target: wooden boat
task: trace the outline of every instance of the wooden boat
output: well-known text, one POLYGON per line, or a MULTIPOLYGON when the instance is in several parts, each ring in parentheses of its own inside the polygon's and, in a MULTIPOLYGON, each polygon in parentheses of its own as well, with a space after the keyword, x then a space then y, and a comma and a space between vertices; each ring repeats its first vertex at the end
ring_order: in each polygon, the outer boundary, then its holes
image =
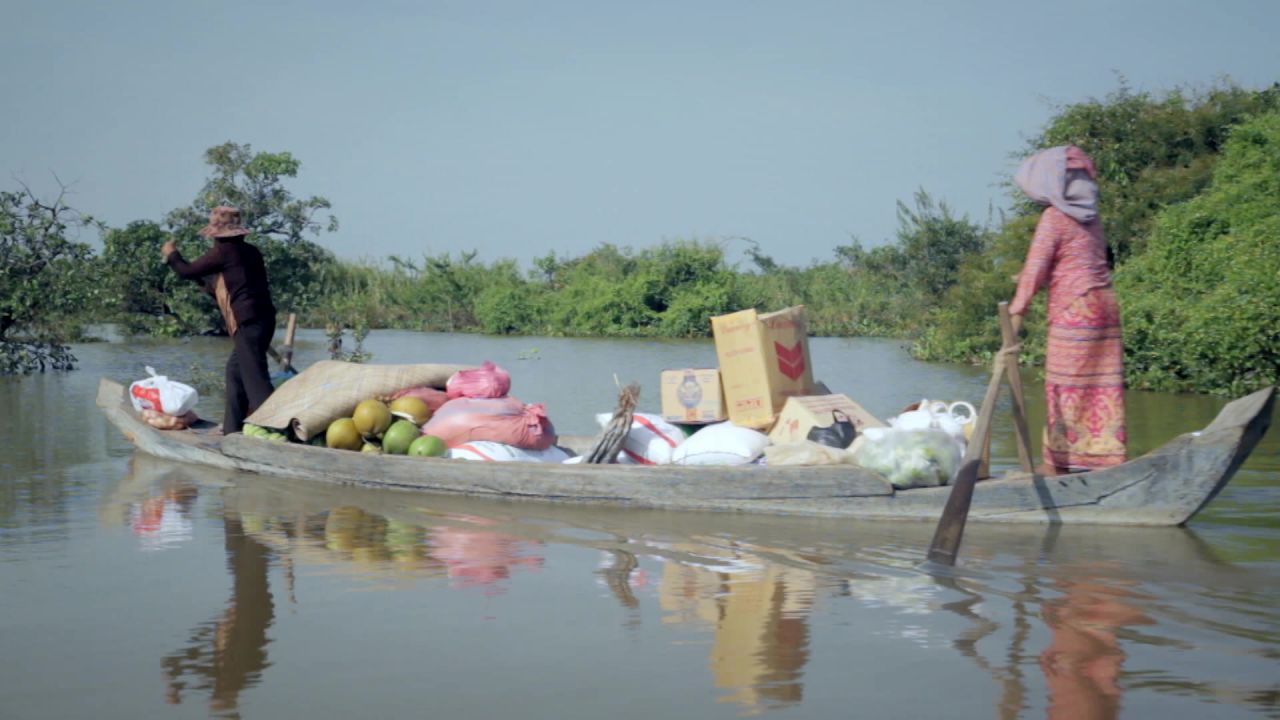
MULTIPOLYGON (((880 474, 853 466, 777 467, 697 467, 497 463, 367 454, 261 440, 236 434, 224 437, 211 433, 212 424, 183 431, 160 431, 149 426, 132 407, 121 384, 102 379, 96 404, 140 451, 165 459, 264 475, 396 489, 561 502, 598 503, 641 507, 736 511, 852 518, 937 520, 950 492, 950 487, 895 490, 880 474)), ((1273 414, 1275 387, 1230 402, 1204 430, 1178 436, 1160 448, 1117 467, 1054 478, 1018 473, 979 482, 974 491, 969 517, 972 522, 1049 523, 1168 526, 1184 524, 1219 493, 1265 434, 1273 414)), ((582 453, 591 438, 561 437, 561 444, 582 453)))

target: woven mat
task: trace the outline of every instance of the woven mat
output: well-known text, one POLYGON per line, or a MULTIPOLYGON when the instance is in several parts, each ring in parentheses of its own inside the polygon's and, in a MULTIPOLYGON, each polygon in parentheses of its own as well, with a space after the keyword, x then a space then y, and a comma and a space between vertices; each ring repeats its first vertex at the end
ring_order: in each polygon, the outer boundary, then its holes
POLYGON ((407 387, 429 386, 444 389, 447 381, 456 371, 471 367, 464 365, 429 364, 394 365, 361 364, 324 360, 315 363, 280 385, 264 404, 248 418, 246 422, 274 429, 292 428, 296 436, 304 441, 325 431, 333 420, 349 416, 360 401, 389 394, 407 387))

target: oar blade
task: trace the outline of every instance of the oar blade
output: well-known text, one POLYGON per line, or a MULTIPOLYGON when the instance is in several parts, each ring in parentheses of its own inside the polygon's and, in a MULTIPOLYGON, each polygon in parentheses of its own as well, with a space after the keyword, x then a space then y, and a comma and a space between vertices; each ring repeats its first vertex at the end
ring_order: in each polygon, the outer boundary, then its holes
POLYGON ((928 552, 928 559, 939 564, 954 565, 961 542, 981 462, 976 458, 964 463, 958 472, 928 552))

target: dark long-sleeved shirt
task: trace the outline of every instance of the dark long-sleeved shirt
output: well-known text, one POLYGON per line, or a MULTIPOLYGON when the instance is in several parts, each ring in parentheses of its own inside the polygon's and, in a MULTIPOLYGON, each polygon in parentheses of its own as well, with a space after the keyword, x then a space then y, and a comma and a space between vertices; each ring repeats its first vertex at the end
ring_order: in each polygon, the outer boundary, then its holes
POLYGON ((182 278, 205 283, 217 300, 229 333, 234 335, 239 326, 248 322, 274 320, 276 311, 271 299, 264 262, 260 251, 242 238, 215 239, 212 248, 196 260, 187 263, 176 250, 166 258, 166 262, 182 278))

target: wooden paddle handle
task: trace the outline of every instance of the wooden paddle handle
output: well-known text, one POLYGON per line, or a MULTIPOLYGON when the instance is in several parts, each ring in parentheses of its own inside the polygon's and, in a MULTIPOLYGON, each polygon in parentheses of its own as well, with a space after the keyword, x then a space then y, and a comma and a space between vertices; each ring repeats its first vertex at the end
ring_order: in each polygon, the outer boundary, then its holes
MULTIPOLYGON (((1012 411, 1020 463, 1024 472, 1032 472, 1033 466, 1030 443, 1030 437, 1026 415, 1024 396, 1017 353, 1008 352, 1004 366, 1012 398, 1012 411)), ((1006 301, 998 304, 998 311, 1004 348, 1011 348, 1020 343, 1006 301)))
POLYGON ((282 364, 287 368, 292 366, 292 360, 294 349, 294 343, 297 326, 297 318, 296 313, 290 313, 287 321, 282 364))

